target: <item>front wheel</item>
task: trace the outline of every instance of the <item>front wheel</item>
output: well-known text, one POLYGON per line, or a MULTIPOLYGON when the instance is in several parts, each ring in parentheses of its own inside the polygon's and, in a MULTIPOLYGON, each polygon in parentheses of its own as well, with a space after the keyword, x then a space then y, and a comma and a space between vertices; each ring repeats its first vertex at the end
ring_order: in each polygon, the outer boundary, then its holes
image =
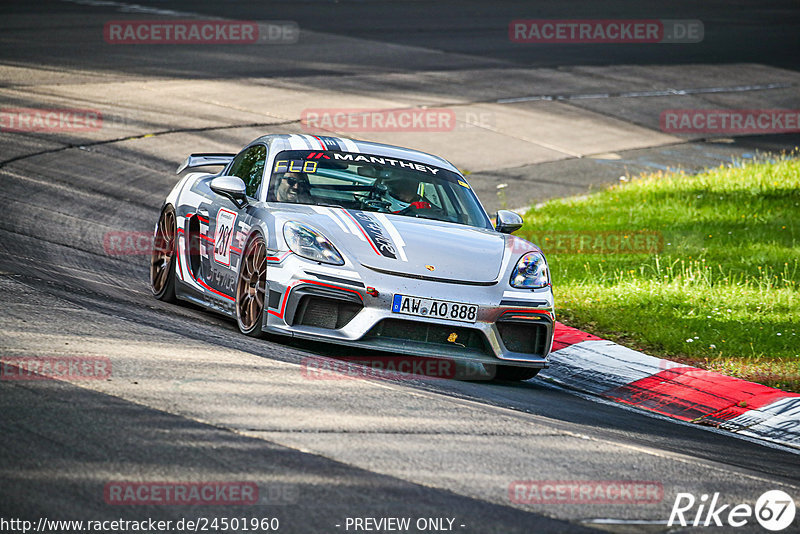
POLYGON ((176 302, 175 287, 175 261, 177 245, 176 237, 177 233, 175 212, 173 206, 166 206, 162 212, 154 232, 154 237, 150 268, 150 283, 153 294, 157 299, 167 302, 176 302))
POLYGON ((520 367, 500 365, 485 365, 486 371, 489 373, 494 375, 494 380, 513 381, 523 381, 528 380, 536 376, 541 369, 537 368, 520 367))
POLYGON ((250 241, 245 249, 239 273, 236 291, 236 317, 240 331, 246 335, 259 338, 262 334, 262 325, 264 310, 266 290, 266 269, 267 261, 266 246, 262 237, 258 236, 250 241))

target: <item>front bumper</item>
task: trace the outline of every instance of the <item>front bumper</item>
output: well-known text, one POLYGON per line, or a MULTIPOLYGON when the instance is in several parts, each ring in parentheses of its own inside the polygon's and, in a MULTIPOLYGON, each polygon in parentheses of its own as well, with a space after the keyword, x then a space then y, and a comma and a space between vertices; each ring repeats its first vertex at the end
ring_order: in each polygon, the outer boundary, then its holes
POLYGON ((268 270, 268 304, 263 327, 267 332, 361 348, 374 349, 418 356, 448 358, 495 365, 500 364, 538 368, 547 368, 554 330, 553 297, 550 287, 536 290, 513 290, 503 281, 490 285, 469 285, 421 280, 379 272, 350 264, 338 268, 318 264, 288 253, 270 255, 268 270), (393 295, 398 294, 478 305, 478 313, 474 323, 397 314, 392 312, 393 295))

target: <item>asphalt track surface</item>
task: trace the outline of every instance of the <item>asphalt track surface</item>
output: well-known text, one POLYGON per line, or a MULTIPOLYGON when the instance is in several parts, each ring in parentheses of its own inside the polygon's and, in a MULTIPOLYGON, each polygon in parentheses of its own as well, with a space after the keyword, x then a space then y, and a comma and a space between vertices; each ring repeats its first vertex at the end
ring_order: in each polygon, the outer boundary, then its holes
MULTIPOLYGON (((30 519, 165 519, 212 517, 280 518, 280 532, 344 532, 347 517, 453 518, 457 532, 676 532, 693 530, 664 526, 677 493, 720 494, 724 503, 754 502, 765 490, 779 489, 800 496, 800 458, 797 453, 599 402, 535 379, 521 384, 453 381, 422 378, 387 380, 309 380, 302 372, 304 357, 352 355, 325 345, 245 338, 226 320, 188 305, 166 305, 150 297, 147 256, 109 256, 102 248, 104 233, 122 229, 148 231, 156 220, 161 202, 175 181, 174 168, 190 151, 232 150, 266 131, 301 131, 289 121, 244 119, 223 125, 205 109, 177 106, 173 114, 142 119, 138 130, 93 139, 67 134, 1 133, 0 194, 4 208, 0 224, 0 284, 2 303, 0 348, 3 356, 103 356, 113 361, 112 378, 96 382, 1 381, 0 390, 0 517, 30 519), (103 487, 110 481, 250 481, 259 485, 260 502, 246 506, 112 506, 103 501, 103 487), (663 485, 663 500, 648 504, 592 503, 520 504, 509 499, 508 486, 515 480, 651 481, 663 485)), ((760 83, 749 63, 770 66, 791 80, 798 68, 799 10, 794 2, 720 3, 669 2, 655 7, 577 2, 558 7, 526 3, 284 2, 139 2, 138 6, 235 19, 292 20, 309 31, 311 46, 247 49, 167 47, 109 50, 94 30, 119 17, 151 18, 153 12, 111 2, 45 2, 35 5, 4 3, 0 8, 3 107, 63 105, 63 94, 73 94, 82 108, 94 101, 124 110, 128 96, 152 78, 176 83, 178 97, 201 80, 233 80, 245 91, 251 78, 302 79, 310 91, 321 86, 353 91, 358 75, 376 74, 369 83, 413 93, 417 85, 446 98, 458 79, 476 102, 554 91, 521 87, 515 76, 527 69, 553 68, 553 77, 572 67, 603 67, 595 83, 608 89, 627 89, 637 67, 659 65, 686 72, 760 83), (511 18, 683 18, 704 20, 708 41, 699 45, 525 48, 502 38, 511 18), (429 76, 449 72, 448 83, 432 84, 429 76), (108 82, 107 93, 89 87, 99 79, 108 82)), ((621 174, 620 159, 636 171, 677 165, 703 167, 760 149, 792 148, 797 137, 779 136, 718 140, 694 139, 666 147, 620 152, 621 157, 556 161, 494 172, 486 191, 510 177, 542 188, 541 197, 583 192, 621 174)), ((763 106, 797 108, 797 86, 790 85, 768 93, 730 95, 728 105, 763 106)), ((603 113, 647 125, 646 102, 608 104, 603 113)), ((762 531, 753 521, 739 532, 762 531)))

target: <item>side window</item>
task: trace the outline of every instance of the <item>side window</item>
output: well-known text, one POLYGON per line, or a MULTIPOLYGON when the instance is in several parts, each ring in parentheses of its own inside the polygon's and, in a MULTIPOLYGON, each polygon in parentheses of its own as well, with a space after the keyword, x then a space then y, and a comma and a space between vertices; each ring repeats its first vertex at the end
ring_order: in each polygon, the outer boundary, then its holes
POLYGON ((262 145, 256 145, 242 152, 234 159, 230 168, 229 174, 241 178, 245 183, 247 196, 255 197, 263 176, 266 157, 266 147, 262 145))
POLYGON ((420 187, 420 192, 418 193, 423 199, 431 204, 435 207, 441 209, 443 208, 443 204, 440 198, 439 193, 435 184, 426 182, 421 182, 420 187))

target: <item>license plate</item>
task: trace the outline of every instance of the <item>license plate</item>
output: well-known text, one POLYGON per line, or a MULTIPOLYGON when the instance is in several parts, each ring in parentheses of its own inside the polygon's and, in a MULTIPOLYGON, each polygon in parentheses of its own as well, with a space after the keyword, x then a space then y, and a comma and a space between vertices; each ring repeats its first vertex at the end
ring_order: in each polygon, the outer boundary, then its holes
POLYGON ((394 295, 392 311, 396 313, 424 317, 428 317, 473 323, 476 321, 478 306, 474 305, 441 300, 420 298, 397 294, 394 295))

